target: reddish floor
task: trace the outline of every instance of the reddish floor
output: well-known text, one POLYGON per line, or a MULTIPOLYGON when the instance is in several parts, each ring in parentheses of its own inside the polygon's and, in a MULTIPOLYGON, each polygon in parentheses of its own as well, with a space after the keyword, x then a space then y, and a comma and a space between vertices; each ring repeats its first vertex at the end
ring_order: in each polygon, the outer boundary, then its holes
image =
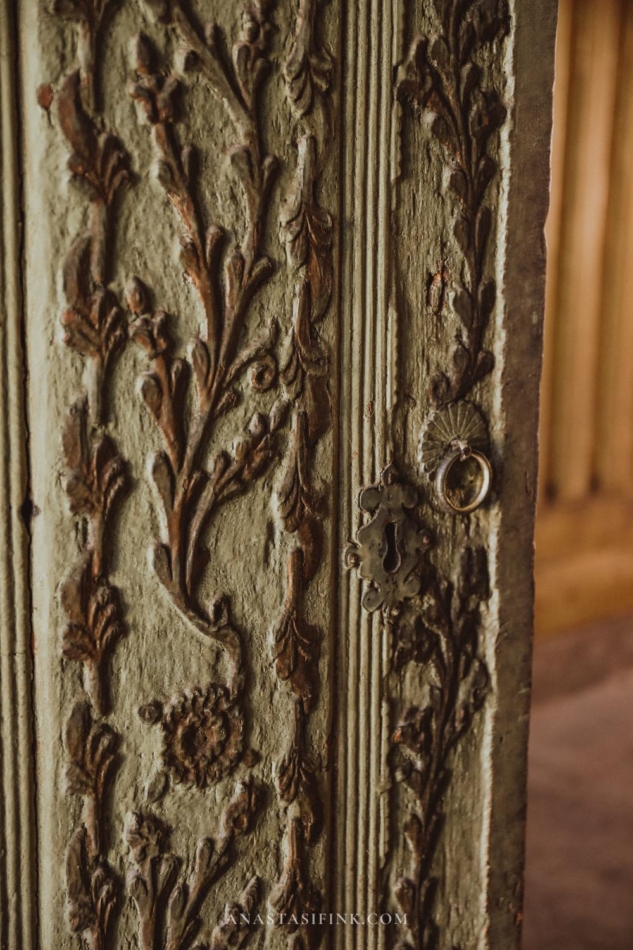
POLYGON ((633 617, 539 645, 536 652, 530 758, 524 950, 633 950, 633 617))

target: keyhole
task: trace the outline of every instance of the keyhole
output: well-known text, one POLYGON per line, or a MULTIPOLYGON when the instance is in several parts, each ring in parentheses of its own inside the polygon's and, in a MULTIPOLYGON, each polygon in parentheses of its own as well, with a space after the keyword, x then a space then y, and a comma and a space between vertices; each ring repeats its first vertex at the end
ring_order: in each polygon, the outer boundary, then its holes
POLYGON ((401 560, 397 545, 397 524, 394 522, 387 522, 385 529, 386 551, 383 561, 383 565, 386 572, 391 574, 396 573, 400 566, 401 560))

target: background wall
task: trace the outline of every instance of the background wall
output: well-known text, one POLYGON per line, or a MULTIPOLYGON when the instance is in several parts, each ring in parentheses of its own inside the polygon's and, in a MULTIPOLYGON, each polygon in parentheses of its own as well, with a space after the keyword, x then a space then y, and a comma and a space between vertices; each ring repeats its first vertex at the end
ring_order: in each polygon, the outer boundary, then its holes
POLYGON ((633 610, 633 2, 629 0, 560 0, 555 93, 552 200, 547 229, 549 250, 545 358, 542 392, 541 473, 536 555, 536 634, 548 635, 582 623, 633 610))

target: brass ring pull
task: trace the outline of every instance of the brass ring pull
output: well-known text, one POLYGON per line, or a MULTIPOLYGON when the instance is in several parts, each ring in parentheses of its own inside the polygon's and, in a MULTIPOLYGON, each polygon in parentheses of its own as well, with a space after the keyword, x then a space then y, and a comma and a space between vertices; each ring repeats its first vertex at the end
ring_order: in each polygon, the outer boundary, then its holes
POLYGON ((471 448, 467 442, 454 441, 454 447, 442 460, 437 470, 436 479, 436 490, 439 501, 444 510, 454 513, 465 514, 476 510, 485 500, 489 493, 492 482, 492 467, 487 457, 482 453, 471 448), (447 490, 447 480, 449 473, 457 463, 465 461, 467 459, 472 459, 478 464, 481 474, 481 485, 475 497, 465 505, 458 505, 451 498, 447 490))

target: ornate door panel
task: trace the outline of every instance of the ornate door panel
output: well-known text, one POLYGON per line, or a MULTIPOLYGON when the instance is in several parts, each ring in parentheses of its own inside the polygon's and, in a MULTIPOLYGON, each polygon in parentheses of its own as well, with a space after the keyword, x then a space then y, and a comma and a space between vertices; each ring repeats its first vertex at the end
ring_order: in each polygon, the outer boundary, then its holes
POLYGON ((519 948, 532 600, 532 543, 554 26, 555 14, 547 0, 276 0, 26 0, 17 7, 5 0, 2 9, 3 318, 2 619, 2 948, 114 950, 385 948, 519 948))

